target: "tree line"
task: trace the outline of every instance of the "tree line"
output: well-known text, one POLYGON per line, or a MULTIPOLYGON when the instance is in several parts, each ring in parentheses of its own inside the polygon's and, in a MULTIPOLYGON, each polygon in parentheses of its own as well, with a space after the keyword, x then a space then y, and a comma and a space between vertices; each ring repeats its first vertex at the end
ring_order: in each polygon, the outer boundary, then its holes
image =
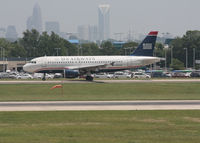
MULTIPOLYGON (((23 33, 23 37, 14 42, 10 42, 3 38, 0 39, 0 46, 1 50, 0 51, 2 56, 2 47, 4 50, 4 57, 10 58, 11 57, 20 57, 27 58, 31 57, 50 56, 57 56, 55 55, 64 56, 74 56, 81 55, 85 56, 102 55, 128 55, 133 52, 138 45, 138 43, 134 42, 129 42, 125 44, 121 48, 117 48, 113 45, 111 41, 103 41, 100 46, 95 43, 84 43, 80 45, 76 45, 72 44, 68 41, 62 38, 58 35, 53 32, 49 35, 46 31, 41 34, 37 31, 33 29, 32 31, 27 30, 23 33)), ((200 31, 187 31, 183 37, 176 37, 170 44, 168 49, 165 49, 163 44, 159 43, 156 44, 156 48, 154 54, 154 55, 159 57, 163 57, 167 56, 167 66, 176 69, 183 69, 186 65, 185 66, 186 60, 186 48, 188 53, 188 67, 192 67, 194 60, 194 50, 195 52, 195 58, 200 60, 200 31), (173 59, 170 57, 173 51, 173 59)), ((164 67, 164 62, 161 62, 159 66, 164 67)))

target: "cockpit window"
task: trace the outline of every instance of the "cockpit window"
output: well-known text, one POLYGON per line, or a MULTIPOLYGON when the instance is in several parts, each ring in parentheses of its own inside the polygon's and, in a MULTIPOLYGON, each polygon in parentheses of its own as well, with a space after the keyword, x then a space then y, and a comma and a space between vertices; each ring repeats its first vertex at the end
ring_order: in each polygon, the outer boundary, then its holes
POLYGON ((36 64, 36 61, 29 61, 28 63, 36 64))

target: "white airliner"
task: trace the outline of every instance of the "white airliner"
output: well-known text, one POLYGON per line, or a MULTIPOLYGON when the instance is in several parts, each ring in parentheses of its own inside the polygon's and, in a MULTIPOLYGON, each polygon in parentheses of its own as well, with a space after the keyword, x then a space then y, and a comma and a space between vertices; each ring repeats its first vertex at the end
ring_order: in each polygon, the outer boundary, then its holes
POLYGON ((161 59, 158 57, 152 57, 158 32, 156 31, 151 31, 147 36, 134 52, 132 55, 128 56, 47 56, 35 58, 23 66, 23 70, 30 73, 44 73, 44 81, 45 79, 45 74, 48 73, 62 73, 64 72, 65 77, 68 78, 75 78, 82 75, 86 75, 86 80, 91 81, 93 80, 92 73, 103 72, 117 71, 129 69, 136 68, 152 64, 160 61, 161 59))

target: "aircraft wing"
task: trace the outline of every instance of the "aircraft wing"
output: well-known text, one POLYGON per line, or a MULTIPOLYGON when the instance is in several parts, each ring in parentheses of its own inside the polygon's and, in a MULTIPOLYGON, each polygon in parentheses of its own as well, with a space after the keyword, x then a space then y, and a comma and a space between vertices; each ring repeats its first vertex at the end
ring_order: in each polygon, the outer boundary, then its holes
POLYGON ((111 65, 115 64, 113 63, 109 64, 102 64, 88 65, 74 66, 73 66, 67 69, 75 70, 86 71, 95 71, 99 69, 104 68, 110 65, 111 65))

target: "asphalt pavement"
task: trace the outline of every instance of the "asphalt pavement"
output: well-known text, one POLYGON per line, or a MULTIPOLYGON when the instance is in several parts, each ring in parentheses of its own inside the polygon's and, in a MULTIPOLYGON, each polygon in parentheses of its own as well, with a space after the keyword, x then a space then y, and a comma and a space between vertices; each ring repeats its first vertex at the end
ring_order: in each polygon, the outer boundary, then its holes
POLYGON ((49 101, 29 102, 0 102, 0 111, 83 111, 102 110, 200 110, 200 100, 158 100, 144 101, 140 100, 142 101, 49 101))
POLYGON ((6 80, 0 81, 0 84, 49 84, 53 83, 51 84, 69 83, 178 83, 191 82, 200 83, 200 79, 151 79, 145 80, 141 79, 137 80, 132 79, 122 80, 95 80, 92 82, 91 82, 84 80, 67 80, 63 79, 65 80, 48 80, 44 81, 40 80, 6 80))

